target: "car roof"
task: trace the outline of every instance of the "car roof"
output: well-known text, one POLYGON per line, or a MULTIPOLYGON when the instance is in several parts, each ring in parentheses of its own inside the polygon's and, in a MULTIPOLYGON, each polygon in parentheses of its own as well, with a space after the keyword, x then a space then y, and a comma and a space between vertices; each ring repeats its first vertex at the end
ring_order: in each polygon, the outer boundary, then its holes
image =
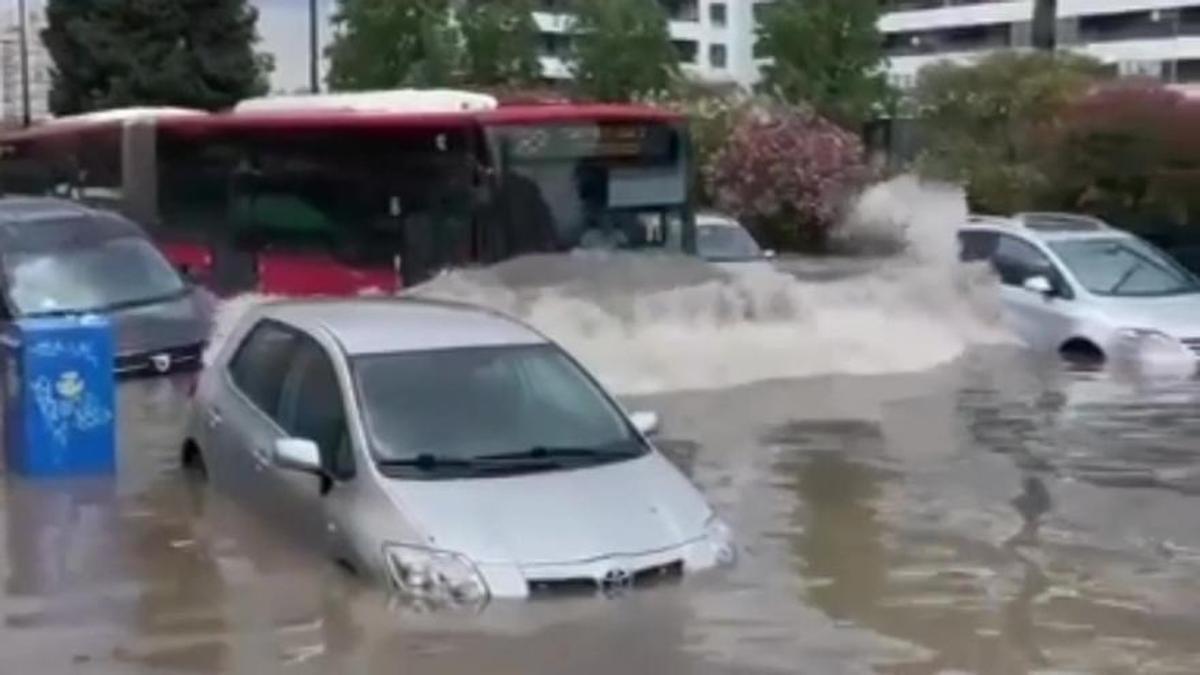
POLYGON ((90 208, 69 200, 35 197, 0 197, 0 245, 6 249, 36 248, 51 249, 57 246, 78 245, 126 236, 146 237, 145 233, 135 222, 111 212, 90 208))
POLYGON ((719 212, 711 211, 701 211, 696 214, 696 220, 697 226, 710 226, 740 228, 741 224, 733 217, 719 212))
POLYGON ((1113 228, 1103 221, 1089 216, 1077 214, 1042 212, 1018 213, 1012 217, 972 214, 962 230, 991 231, 1005 231, 1032 239, 1048 242, 1074 240, 1133 238, 1132 234, 1113 228))
POLYGON ((402 352, 482 347, 547 344, 548 340, 531 328, 498 313, 470 305, 404 298, 362 298, 358 299, 289 300, 268 303, 262 306, 261 316, 288 324, 310 333, 324 331, 332 336, 349 356, 402 352))

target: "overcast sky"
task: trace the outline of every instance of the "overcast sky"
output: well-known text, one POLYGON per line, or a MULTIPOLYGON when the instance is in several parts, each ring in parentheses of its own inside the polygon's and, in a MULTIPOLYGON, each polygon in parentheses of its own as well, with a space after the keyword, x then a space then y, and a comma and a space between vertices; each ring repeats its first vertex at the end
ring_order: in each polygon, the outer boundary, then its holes
MULTIPOLYGON (((273 88, 282 91, 290 91, 307 87, 309 81, 308 12, 309 0, 251 0, 260 9, 259 31, 263 39, 258 50, 270 53, 275 57, 275 69, 272 79, 273 88)), ((328 17, 333 8, 334 0, 318 0, 324 21, 320 27, 321 39, 324 46, 329 36, 328 17)))

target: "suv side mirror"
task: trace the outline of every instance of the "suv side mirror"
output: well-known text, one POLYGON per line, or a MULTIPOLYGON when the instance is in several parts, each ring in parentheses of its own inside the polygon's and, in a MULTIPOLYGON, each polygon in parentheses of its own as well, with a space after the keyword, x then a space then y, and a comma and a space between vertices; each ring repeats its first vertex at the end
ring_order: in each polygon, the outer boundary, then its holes
POLYGON ((1050 281, 1047 277, 1040 275, 1037 275, 1026 278, 1022 285, 1023 289, 1048 297, 1052 297, 1055 293, 1054 288, 1050 281))

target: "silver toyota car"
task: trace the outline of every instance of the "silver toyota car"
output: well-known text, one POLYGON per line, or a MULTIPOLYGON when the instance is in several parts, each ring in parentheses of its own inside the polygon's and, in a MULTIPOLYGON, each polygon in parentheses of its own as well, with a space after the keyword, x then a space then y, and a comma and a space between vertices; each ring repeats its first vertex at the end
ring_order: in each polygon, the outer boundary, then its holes
POLYGON ((525 597, 563 592, 612 592, 730 563, 735 553, 729 531, 696 488, 646 440, 658 424, 654 413, 627 414, 563 349, 517 321, 472 307, 420 301, 386 300, 289 301, 262 305, 248 311, 199 381, 182 459, 220 488, 350 569, 385 580, 400 597, 427 605, 480 606, 492 597, 525 597))

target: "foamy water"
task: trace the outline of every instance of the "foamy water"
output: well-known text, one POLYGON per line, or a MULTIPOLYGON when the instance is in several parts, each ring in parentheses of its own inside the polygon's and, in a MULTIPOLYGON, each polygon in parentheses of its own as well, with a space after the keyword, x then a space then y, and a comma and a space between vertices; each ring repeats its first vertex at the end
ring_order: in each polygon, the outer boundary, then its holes
MULTIPOLYGON (((452 272, 408 292, 411 296, 469 302, 505 312, 526 322, 566 347, 608 386, 624 395, 676 390, 721 388, 763 380, 833 374, 873 374, 924 370, 957 358, 971 345, 1009 340, 1001 325, 995 278, 984 267, 959 265, 954 233, 967 216, 965 200, 958 190, 902 178, 872 188, 861 197, 840 237, 847 248, 900 251, 838 279, 814 282, 763 266, 717 268, 693 259, 634 254, 538 256, 512 260, 493 267, 452 272)), ((246 306, 262 300, 246 296, 227 303, 218 315, 217 344, 246 306)))

